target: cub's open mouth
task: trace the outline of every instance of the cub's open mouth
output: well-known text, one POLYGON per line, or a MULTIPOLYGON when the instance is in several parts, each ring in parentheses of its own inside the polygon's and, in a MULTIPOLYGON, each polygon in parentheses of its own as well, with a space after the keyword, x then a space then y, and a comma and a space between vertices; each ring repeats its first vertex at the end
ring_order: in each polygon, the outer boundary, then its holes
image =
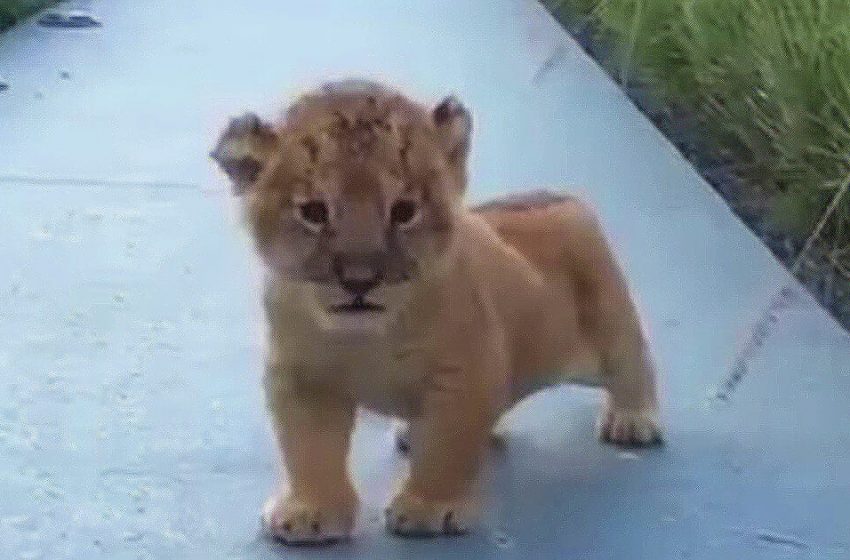
POLYGON ((330 308, 333 313, 344 313, 348 314, 373 312, 374 313, 383 312, 385 309, 384 305, 370 302, 365 300, 360 296, 349 303, 343 304, 338 304, 334 305, 330 308))

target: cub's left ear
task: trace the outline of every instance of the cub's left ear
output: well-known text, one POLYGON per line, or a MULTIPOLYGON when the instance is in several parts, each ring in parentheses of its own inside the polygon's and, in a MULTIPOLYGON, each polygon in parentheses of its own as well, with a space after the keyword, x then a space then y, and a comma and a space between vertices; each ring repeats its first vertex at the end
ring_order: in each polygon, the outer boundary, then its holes
POLYGON ((453 96, 449 96, 439 103, 434 109, 432 113, 433 122, 449 157, 451 161, 460 164, 464 163, 469 150, 472 130, 472 119, 468 110, 453 96))
POLYGON ((222 134, 210 155, 227 174, 233 183, 233 194, 242 195, 255 181, 273 153, 278 142, 278 138, 272 126, 265 123, 255 114, 247 113, 232 120, 222 134))

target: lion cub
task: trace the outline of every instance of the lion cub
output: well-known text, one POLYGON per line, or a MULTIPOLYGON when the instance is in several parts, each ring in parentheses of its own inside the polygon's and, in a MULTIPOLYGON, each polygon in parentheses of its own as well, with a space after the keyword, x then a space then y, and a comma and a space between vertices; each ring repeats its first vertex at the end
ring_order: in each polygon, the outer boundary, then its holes
POLYGON ((655 372, 627 285, 591 210, 571 197, 538 192, 508 198, 470 210, 463 205, 472 124, 469 112, 451 96, 430 109, 393 90, 371 82, 345 81, 328 84, 298 99, 275 124, 267 123, 250 113, 231 121, 211 155, 231 179, 267 272, 265 306, 271 332, 264 380, 267 399, 291 488, 269 498, 262 515, 268 531, 288 543, 319 543, 349 536, 354 525, 359 502, 346 465, 356 409, 361 406, 410 421, 410 474, 386 510, 387 529, 403 536, 465 533, 476 515, 474 484, 494 422, 531 388, 562 381, 601 384, 607 394, 599 423, 599 438, 616 444, 642 445, 660 442, 655 372))

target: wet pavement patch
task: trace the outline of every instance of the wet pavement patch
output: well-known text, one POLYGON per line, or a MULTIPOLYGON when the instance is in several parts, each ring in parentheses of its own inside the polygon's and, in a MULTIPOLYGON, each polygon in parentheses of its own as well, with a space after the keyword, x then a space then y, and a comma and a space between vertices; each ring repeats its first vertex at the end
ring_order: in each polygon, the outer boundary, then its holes
POLYGON ((63 28, 86 28, 99 27, 103 24, 95 15, 83 10, 50 10, 43 15, 38 21, 39 25, 46 27, 63 28))

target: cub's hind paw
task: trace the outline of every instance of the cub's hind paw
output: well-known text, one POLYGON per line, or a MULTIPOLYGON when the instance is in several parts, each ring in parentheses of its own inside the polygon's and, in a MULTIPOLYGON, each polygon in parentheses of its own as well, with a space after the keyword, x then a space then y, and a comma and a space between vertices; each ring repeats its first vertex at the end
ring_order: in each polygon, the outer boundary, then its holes
MULTIPOLYGON (((406 422, 398 421, 394 427, 394 442, 397 451, 404 454, 408 454, 410 450, 413 436, 411 428, 406 422)), ((490 445, 495 451, 503 451, 507 445, 508 433, 497 428, 490 433, 490 445)))

